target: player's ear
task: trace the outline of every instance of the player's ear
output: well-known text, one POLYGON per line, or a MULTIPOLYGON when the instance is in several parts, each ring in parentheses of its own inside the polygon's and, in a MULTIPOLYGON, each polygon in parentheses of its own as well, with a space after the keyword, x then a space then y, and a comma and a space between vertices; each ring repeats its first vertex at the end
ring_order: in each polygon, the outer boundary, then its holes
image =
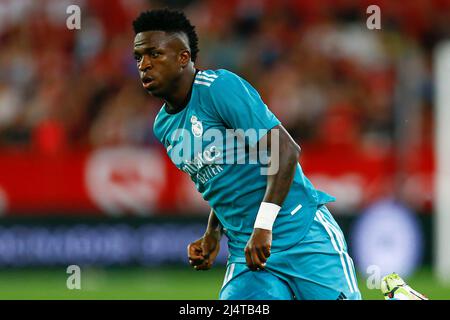
POLYGON ((191 60, 191 56, 189 50, 183 50, 180 54, 179 59, 181 67, 183 68, 187 66, 191 60))

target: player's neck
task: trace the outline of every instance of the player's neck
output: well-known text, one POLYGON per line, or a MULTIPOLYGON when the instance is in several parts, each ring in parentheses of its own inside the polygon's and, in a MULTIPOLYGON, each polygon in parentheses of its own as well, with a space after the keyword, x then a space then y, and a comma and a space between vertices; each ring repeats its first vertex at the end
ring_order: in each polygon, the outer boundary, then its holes
POLYGON ((196 74, 196 70, 193 65, 190 65, 183 76, 181 78, 178 86, 171 97, 164 98, 166 104, 165 108, 167 113, 172 114, 177 113, 186 107, 190 100, 192 92, 192 88, 194 80, 196 74))

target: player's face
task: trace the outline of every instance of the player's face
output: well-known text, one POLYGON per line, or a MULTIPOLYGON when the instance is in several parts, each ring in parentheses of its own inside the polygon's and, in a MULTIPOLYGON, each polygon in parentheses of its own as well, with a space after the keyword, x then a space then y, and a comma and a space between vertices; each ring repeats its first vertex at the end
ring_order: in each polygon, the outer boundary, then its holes
POLYGON ((182 41, 179 35, 175 34, 168 34, 162 31, 147 31, 136 34, 134 41, 134 54, 140 76, 143 86, 148 92, 157 97, 165 98, 176 88, 178 80, 182 73, 182 59, 180 59, 180 55, 183 50, 182 41))

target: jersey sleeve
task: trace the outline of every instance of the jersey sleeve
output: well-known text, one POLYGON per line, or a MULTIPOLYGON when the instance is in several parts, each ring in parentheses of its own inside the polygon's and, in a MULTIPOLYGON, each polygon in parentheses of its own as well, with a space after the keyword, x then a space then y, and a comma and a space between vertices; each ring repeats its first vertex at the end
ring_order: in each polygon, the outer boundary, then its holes
POLYGON ((217 115, 229 129, 243 129, 245 132, 250 129, 255 130, 256 135, 250 135, 248 143, 253 147, 272 128, 281 123, 262 100, 258 92, 245 80, 231 72, 226 72, 218 77, 210 87, 210 95, 211 103, 217 115))

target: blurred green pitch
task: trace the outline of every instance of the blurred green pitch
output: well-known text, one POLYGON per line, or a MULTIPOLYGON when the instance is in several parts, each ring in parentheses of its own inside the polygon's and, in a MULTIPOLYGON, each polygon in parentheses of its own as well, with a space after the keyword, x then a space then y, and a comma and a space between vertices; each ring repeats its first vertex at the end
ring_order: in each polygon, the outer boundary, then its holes
MULTIPOLYGON (((32 299, 105 299, 170 300, 199 299, 212 300, 217 299, 225 271, 224 266, 216 266, 208 271, 196 271, 187 267, 134 268, 120 268, 98 269, 83 267, 81 273, 81 290, 70 290, 65 286, 68 275, 65 268, 39 269, 0 269, 0 299, 32 299)), ((433 277, 430 269, 422 269, 406 281, 413 287, 423 293, 431 299, 450 299, 450 286, 440 285, 433 277)), ((359 278, 359 286, 364 299, 383 299, 380 291, 367 289, 365 279, 359 278)))

